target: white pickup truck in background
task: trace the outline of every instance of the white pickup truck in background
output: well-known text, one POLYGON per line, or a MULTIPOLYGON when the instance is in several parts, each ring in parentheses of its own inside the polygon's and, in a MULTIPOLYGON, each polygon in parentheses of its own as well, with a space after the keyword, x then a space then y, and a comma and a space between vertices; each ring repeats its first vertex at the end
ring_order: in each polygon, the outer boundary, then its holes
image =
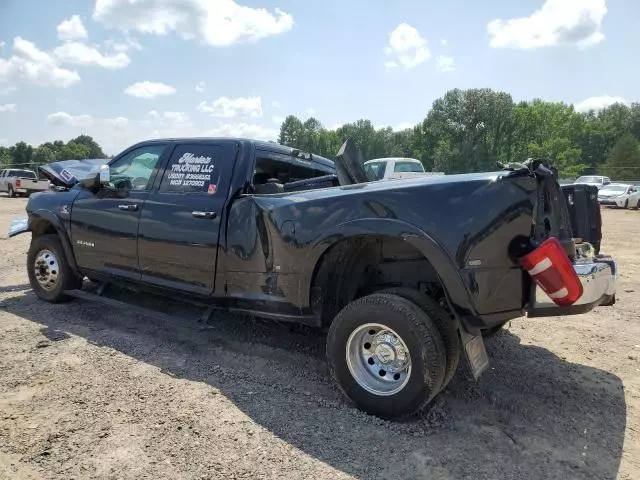
POLYGON ((37 175, 34 171, 26 169, 6 169, 0 171, 0 192, 6 192, 12 198, 20 194, 29 196, 32 193, 42 191, 49 190, 51 183, 47 180, 39 180, 37 175))
POLYGON ((426 172, 423 165, 419 160, 410 158, 391 157, 389 158, 381 158, 369 160, 364 163, 364 168, 368 177, 374 180, 385 180, 409 178, 428 176, 439 176, 444 175, 444 172, 426 172))

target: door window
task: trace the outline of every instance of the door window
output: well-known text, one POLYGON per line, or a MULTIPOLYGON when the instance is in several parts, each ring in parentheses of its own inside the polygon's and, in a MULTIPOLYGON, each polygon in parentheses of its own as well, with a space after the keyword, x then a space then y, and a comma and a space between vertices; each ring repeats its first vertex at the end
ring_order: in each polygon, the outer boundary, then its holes
POLYGON ((223 172, 230 171, 233 164, 234 144, 215 145, 207 144, 183 144, 175 148, 165 170, 159 189, 160 193, 217 195, 222 189, 224 179, 223 172))
POLYGON ((137 191, 142 191, 147 190, 151 187, 153 174, 160 158, 167 145, 147 145, 131 151, 116 160, 109 165, 111 181, 116 188, 137 191))

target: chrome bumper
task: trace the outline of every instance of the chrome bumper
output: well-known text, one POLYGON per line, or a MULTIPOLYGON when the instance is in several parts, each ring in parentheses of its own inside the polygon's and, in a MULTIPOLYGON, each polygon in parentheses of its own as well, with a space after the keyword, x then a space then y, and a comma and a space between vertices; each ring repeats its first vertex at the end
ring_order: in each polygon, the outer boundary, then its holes
POLYGON ((588 312, 599 305, 614 305, 617 280, 617 265, 613 257, 599 256, 595 258, 574 264, 574 268, 583 286, 583 294, 574 304, 568 307, 560 307, 553 302, 540 287, 536 286, 533 297, 527 309, 529 317, 541 317, 579 314, 588 312))

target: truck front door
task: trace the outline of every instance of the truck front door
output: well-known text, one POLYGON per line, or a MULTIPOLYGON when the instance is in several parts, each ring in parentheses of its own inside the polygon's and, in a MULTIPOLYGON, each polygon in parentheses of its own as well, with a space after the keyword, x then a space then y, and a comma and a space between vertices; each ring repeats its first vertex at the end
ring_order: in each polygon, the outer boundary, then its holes
POLYGON ((91 270, 136 280, 140 280, 140 271, 138 261, 137 237, 140 214, 151 190, 162 155, 170 148, 168 143, 154 143, 125 152, 109 164, 112 188, 102 188, 95 192, 86 189, 81 191, 71 207, 71 239, 77 262, 81 269, 91 270))
POLYGON ((157 191, 152 192, 142 208, 140 223, 138 247, 142 280, 160 286, 201 295, 210 295, 214 289, 218 248, 222 223, 237 147, 235 142, 223 140, 209 143, 205 141, 179 144, 174 149, 165 169, 157 191))

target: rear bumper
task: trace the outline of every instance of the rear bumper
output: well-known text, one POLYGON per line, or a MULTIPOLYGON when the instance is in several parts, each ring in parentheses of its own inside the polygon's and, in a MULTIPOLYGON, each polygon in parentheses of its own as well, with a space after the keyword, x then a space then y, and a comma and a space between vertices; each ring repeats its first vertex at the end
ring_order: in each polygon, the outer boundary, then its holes
POLYGON ((599 256, 587 261, 581 261, 575 264, 574 268, 583 286, 583 294, 573 305, 566 307, 560 307, 553 302, 540 287, 536 286, 534 295, 527 309, 529 317, 542 317, 580 314, 589 312, 594 308, 601 305, 612 305, 615 301, 617 278, 617 265, 613 257, 599 256))

